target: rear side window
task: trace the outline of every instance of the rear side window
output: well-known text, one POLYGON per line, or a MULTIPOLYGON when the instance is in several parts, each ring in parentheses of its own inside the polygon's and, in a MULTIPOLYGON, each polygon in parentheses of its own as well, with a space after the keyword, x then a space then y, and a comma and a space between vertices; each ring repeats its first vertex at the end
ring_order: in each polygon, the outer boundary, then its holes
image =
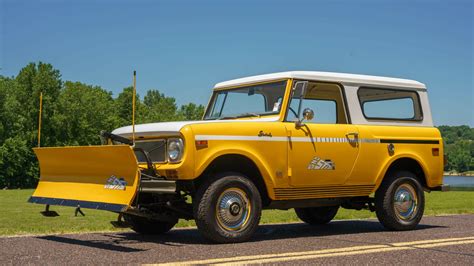
POLYGON ((418 94, 414 91, 402 90, 396 90, 373 88, 363 88, 358 89, 358 97, 364 115, 367 119, 380 120, 389 120, 420 121, 423 117, 418 94))

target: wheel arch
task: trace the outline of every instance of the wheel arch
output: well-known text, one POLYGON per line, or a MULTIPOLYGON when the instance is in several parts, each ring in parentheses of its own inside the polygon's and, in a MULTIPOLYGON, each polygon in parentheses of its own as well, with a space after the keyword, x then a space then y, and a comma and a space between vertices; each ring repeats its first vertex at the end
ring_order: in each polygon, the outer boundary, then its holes
POLYGON ((400 155, 394 158, 388 162, 376 181, 376 190, 378 189, 383 181, 389 174, 394 172, 403 170, 413 172, 418 178, 424 189, 429 187, 428 179, 428 175, 426 167, 420 159, 413 155, 403 154, 405 155, 400 155))
POLYGON ((262 199, 262 205, 267 206, 271 201, 269 193, 271 187, 273 187, 272 182, 265 177, 265 176, 269 177, 269 173, 259 161, 246 154, 233 152, 229 153, 225 153, 214 156, 199 173, 198 177, 194 181, 196 188, 202 184, 217 173, 228 172, 233 172, 243 174, 253 182, 259 191, 262 199))

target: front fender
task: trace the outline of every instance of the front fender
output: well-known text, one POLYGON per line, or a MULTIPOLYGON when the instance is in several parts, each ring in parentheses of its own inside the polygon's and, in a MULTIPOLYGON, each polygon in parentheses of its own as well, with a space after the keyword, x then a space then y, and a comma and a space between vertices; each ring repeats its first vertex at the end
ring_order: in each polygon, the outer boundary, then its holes
POLYGON ((259 157, 252 153, 242 149, 220 149, 205 157, 200 159, 201 160, 196 160, 196 169, 195 176, 197 177, 201 175, 209 166, 214 160, 224 155, 240 155, 246 157, 255 163, 263 178, 263 180, 269 192, 273 190, 269 189, 275 186, 274 182, 274 178, 272 174, 271 167, 268 163, 260 159, 259 157))

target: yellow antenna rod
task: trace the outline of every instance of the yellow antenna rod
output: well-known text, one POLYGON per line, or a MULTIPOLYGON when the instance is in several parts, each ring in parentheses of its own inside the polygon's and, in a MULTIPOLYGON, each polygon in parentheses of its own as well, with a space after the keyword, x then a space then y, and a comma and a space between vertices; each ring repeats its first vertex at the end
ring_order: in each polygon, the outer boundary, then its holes
POLYGON ((38 147, 40 147, 41 143, 41 132, 42 114, 42 107, 43 95, 41 91, 40 93, 39 106, 39 110, 38 127, 38 147))
POLYGON ((136 71, 134 71, 133 74, 133 88, 132 105, 132 142, 134 146, 135 138, 135 116, 136 98, 136 71))

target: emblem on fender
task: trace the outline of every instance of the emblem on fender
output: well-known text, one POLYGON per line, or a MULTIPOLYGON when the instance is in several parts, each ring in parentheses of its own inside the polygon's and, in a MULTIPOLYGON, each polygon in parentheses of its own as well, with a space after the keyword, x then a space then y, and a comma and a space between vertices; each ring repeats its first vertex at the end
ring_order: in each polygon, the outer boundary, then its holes
POLYGON ((127 182, 121 177, 119 178, 113 175, 111 175, 107 180, 104 187, 105 189, 118 190, 125 190, 127 185, 127 182))
POLYGON ((262 130, 258 133, 258 137, 272 137, 272 133, 266 133, 262 130))
POLYGON ((309 170, 335 170, 335 164, 330 160, 324 160, 318 157, 314 157, 309 164, 307 168, 309 170))

